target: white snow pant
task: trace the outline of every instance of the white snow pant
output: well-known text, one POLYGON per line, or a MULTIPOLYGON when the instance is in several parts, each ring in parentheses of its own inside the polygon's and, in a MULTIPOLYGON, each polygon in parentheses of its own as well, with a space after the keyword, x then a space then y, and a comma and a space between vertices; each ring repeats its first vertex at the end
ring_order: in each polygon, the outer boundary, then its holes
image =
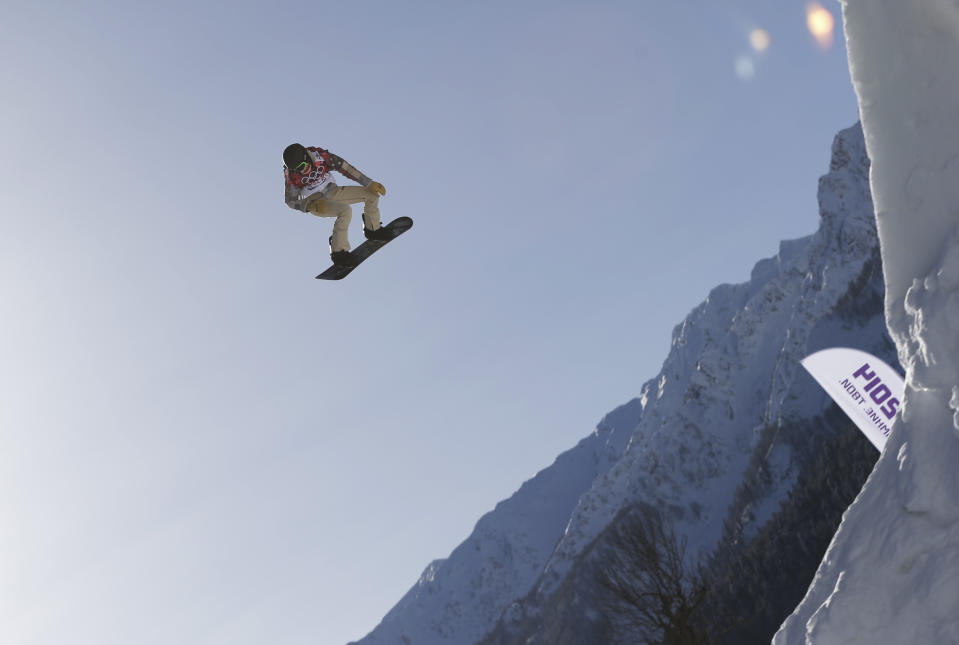
POLYGON ((365 229, 375 230, 380 227, 380 216, 378 206, 379 195, 375 192, 360 186, 335 186, 324 197, 311 200, 307 202, 307 212, 320 217, 335 217, 330 246, 331 252, 342 251, 349 251, 351 247, 348 238, 348 230, 352 215, 351 204, 363 202, 364 206, 363 217, 365 229))

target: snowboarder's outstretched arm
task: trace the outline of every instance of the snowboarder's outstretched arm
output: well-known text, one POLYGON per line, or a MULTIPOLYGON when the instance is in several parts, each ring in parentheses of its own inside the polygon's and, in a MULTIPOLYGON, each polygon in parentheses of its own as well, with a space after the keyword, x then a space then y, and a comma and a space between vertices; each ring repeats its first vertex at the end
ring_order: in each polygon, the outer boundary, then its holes
POLYGON ((349 179, 354 181, 380 195, 385 195, 386 191, 382 184, 372 180, 357 169, 344 159, 328 151, 331 162, 331 168, 336 170, 349 179))
POLYGON ((330 167, 349 179, 358 183, 364 187, 368 187, 373 181, 345 160, 332 152, 328 152, 330 162, 330 167))

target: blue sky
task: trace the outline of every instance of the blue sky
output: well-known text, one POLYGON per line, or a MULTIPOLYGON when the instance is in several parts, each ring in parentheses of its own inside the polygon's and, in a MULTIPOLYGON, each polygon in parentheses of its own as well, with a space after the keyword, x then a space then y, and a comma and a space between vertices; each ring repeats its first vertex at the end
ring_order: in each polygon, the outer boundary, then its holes
MULTIPOLYGON (((0 104, 0 166, 6 179, 0 203, 0 513, 0 641, 27 643, 341 643, 364 636, 412 584, 430 560, 446 556, 485 512, 590 431, 603 414, 636 395, 667 354, 671 329, 719 283, 745 281, 754 262, 775 253, 779 240, 811 234, 817 226, 816 181, 827 170, 832 136, 858 118, 840 37, 828 51, 818 47, 805 27, 805 2, 740 1, 705 3, 602 2, 190 3, 49 2, 11 8, 0 27, 0 64, 6 96, 0 104), (282 203, 281 151, 291 141, 329 148, 387 187, 382 217, 413 216, 415 228, 339 284, 313 280, 326 265, 331 222, 292 211, 282 203), (767 29, 772 44, 763 55, 750 48, 749 33, 767 29), (739 59, 751 61, 752 77, 736 75, 739 59)), ((362 240, 357 210, 350 241, 362 240)))

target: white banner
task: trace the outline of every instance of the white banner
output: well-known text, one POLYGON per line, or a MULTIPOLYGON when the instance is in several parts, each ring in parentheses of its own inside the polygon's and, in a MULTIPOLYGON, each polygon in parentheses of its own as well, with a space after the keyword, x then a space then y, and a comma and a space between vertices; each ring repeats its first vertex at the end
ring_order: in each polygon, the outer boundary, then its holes
POLYGON ((902 401, 905 389, 904 381, 897 371, 881 360, 865 352, 849 348, 832 348, 814 353, 801 361, 803 366, 853 421, 877 449, 882 451, 891 429, 892 423, 902 401))

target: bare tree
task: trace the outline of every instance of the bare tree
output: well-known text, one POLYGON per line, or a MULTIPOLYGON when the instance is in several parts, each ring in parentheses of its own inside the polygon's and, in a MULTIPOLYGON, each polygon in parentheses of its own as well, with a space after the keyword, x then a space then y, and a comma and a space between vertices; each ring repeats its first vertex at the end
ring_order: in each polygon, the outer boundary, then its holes
POLYGON ((720 634, 711 633, 703 609, 708 589, 700 568, 686 565, 686 540, 679 538, 658 510, 646 505, 641 505, 625 512, 614 525, 599 574, 599 582, 604 591, 603 605, 618 632, 630 638, 642 637, 652 645, 712 645, 719 642, 720 634))

